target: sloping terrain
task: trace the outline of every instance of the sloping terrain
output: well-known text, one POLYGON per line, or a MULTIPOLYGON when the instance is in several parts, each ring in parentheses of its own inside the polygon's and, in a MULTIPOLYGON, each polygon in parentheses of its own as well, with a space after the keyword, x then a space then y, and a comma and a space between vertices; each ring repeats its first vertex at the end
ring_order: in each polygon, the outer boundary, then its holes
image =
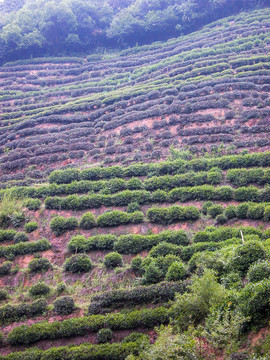
POLYGON ((155 359, 141 354, 147 342, 154 343, 157 337, 156 326, 174 323, 181 334, 190 326, 188 336, 192 338, 183 351, 184 356, 189 349, 194 359, 266 359, 269 353, 270 287, 270 216, 269 77, 270 10, 264 9, 231 17, 205 27, 199 32, 163 43, 128 49, 118 54, 92 55, 87 58, 46 58, 8 64, 0 68, 1 84, 1 136, 0 277, 0 359, 15 360, 100 359, 104 360, 135 359, 155 359), (171 145, 183 150, 188 145, 187 151, 168 150, 171 145))
POLYGON ((269 9, 258 11, 229 18, 207 26, 201 31, 182 38, 124 51, 118 55, 90 56, 86 59, 77 58, 43 59, 21 63, 7 64, 1 68, 1 132, 0 143, 2 154, 1 158, 2 182, 43 177, 46 170, 68 164, 84 165, 104 161, 108 164, 147 161, 166 158, 170 144, 193 146, 193 150, 199 153, 222 144, 230 146, 238 152, 245 148, 255 151, 264 151, 270 148, 267 133, 269 129, 269 9), (39 171, 32 171, 33 166, 39 171))

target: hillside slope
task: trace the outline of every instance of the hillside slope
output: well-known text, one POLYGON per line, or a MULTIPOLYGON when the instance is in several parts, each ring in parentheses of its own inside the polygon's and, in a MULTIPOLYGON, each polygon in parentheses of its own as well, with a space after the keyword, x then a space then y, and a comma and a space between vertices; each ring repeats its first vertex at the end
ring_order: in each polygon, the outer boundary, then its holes
POLYGON ((269 77, 270 11, 264 9, 228 18, 208 26, 197 33, 167 42, 132 48, 117 54, 92 55, 85 58, 43 58, 9 64, 1 67, 1 106, 0 275, 0 360, 166 360, 170 358, 188 360, 240 360, 269 359, 270 344, 270 214, 269 77), (160 334, 156 326, 170 324, 175 327, 164 327, 160 334))
POLYGON ((168 155, 168 148, 172 143, 178 146, 191 145, 194 151, 200 153, 222 143, 230 146, 238 152, 245 148, 255 151, 269 150, 269 140, 266 134, 269 130, 269 9, 233 17, 206 27, 201 31, 182 38, 124 51, 118 55, 90 56, 88 60, 75 58, 45 59, 6 65, 0 68, 1 84, 1 129, 0 144, 2 153, 1 160, 2 182, 9 180, 19 180, 33 176, 32 166, 41 171, 33 172, 41 178, 44 171, 68 164, 78 165, 99 163, 103 161, 108 164, 163 159, 168 155))

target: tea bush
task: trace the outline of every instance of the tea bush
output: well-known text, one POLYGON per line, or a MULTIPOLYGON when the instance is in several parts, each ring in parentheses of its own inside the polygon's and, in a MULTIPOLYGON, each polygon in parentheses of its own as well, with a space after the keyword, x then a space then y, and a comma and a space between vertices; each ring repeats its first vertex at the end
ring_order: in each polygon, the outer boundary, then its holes
POLYGON ((64 264, 64 269, 73 273, 78 273, 87 272, 91 271, 93 267, 90 258, 85 254, 76 254, 78 255, 74 255, 66 260, 64 264))

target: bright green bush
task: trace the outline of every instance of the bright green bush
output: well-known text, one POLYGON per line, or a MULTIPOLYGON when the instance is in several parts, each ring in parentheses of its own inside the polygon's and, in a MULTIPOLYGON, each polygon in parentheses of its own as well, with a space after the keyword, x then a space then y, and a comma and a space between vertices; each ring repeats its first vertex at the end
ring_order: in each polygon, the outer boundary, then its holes
POLYGON ((223 213, 223 209, 222 205, 214 204, 216 205, 209 206, 207 209, 207 215, 209 215, 213 218, 216 218, 216 216, 221 214, 223 213))
POLYGON ((142 258, 141 256, 137 256, 133 258, 131 262, 131 269, 136 273, 141 274, 142 270, 142 258))
POLYGON ((247 214, 249 209, 249 205, 245 203, 241 204, 239 204, 236 208, 236 217, 242 219, 243 219, 247 218, 247 214))
POLYGON ((93 267, 90 258, 85 254, 76 254, 78 255, 74 255, 66 260, 64 264, 64 269, 73 273, 78 273, 87 272, 91 271, 93 267))
POLYGON ((204 204, 202 206, 202 212, 205 216, 207 214, 208 210, 208 208, 214 205, 215 204, 211 201, 206 201, 208 202, 204 202, 204 204))
POLYGON ((241 292, 238 300, 240 309, 245 316, 250 318, 250 324, 261 324, 269 319, 270 313, 269 301, 270 295, 270 280, 268 279, 261 280, 263 281, 248 284, 241 292))
POLYGON ((28 233, 30 233, 34 231, 38 228, 38 223, 34 221, 33 221, 26 223, 24 227, 25 231, 28 233))
POLYGON ((82 229, 89 230, 96 226, 96 221, 94 216, 93 213, 89 212, 88 212, 84 214, 81 219, 79 225, 82 229))
POLYGON ((166 280, 169 281, 178 281, 183 279, 186 273, 186 270, 184 264, 180 262, 173 262, 169 267, 167 272, 166 275, 166 280))
POLYGON ((59 216, 57 216, 53 218, 50 223, 50 227, 53 232, 56 236, 59 236, 65 232, 65 231, 72 230, 76 229, 78 226, 78 220, 74 217, 67 218, 59 216))
POLYGON ((131 215, 127 213, 117 210, 113 210, 115 211, 110 211, 99 216, 98 215, 97 222, 98 226, 102 227, 111 226, 116 226, 125 224, 129 223, 131 219, 131 215))
POLYGON ((161 281, 162 280, 164 276, 162 272, 157 266, 152 263, 150 263, 150 264, 146 269, 145 274, 144 272, 143 283, 146 284, 155 284, 161 281))
POLYGON ((193 238, 193 243, 202 242, 209 242, 211 239, 211 234, 209 232, 205 231, 200 231, 196 233, 193 238))
POLYGON ((127 213, 133 213, 141 210, 141 207, 138 202, 133 202, 129 204, 127 208, 127 213))
POLYGON ((247 275, 249 282, 253 283, 258 282, 262 280, 267 279, 270 277, 270 265, 268 261, 259 261, 255 263, 254 263, 249 267, 247 275))
POLYGON ((68 296, 65 296, 58 298, 54 301, 53 306, 54 304, 54 311, 59 315, 66 315, 70 314, 74 311, 75 307, 73 298, 72 298, 68 296))
POLYGON ((122 257, 119 253, 115 252, 110 252, 112 253, 107 254, 104 259, 104 263, 105 267, 109 269, 124 265, 123 264, 123 260, 122 257))
POLYGON ((243 287, 242 282, 242 280, 240 274, 237 272, 233 272, 229 273, 225 276, 221 278, 221 281, 225 288, 228 289, 235 290, 239 290, 243 287))
POLYGON ((250 205, 247 212, 247 218, 251 219, 258 220, 262 219, 264 215, 264 205, 260 204, 256 205, 250 205))
POLYGON ((252 241, 248 241, 243 244, 238 246, 235 251, 234 257, 230 260, 230 267, 235 271, 240 271, 244 276, 246 272, 251 265, 259 260, 264 260, 266 256, 266 254, 265 250, 263 246, 260 242, 255 240, 250 240, 252 241))
POLYGON ((228 205, 225 209, 224 214, 228 219, 232 219, 236 217, 236 207, 233 205, 228 205))
POLYGON ((149 256, 154 257, 163 256, 170 255, 168 254, 174 255, 181 256, 182 252, 182 246, 171 244, 164 242, 162 242, 152 248, 149 254, 149 256))

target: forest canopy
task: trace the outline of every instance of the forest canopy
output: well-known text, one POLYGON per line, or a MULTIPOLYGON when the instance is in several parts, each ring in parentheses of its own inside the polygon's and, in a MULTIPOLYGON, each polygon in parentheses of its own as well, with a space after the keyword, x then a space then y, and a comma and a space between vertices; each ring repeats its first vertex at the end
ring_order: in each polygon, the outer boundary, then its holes
POLYGON ((102 48, 122 47, 153 42, 159 40, 163 40, 189 33, 208 23, 237 12, 267 5, 268 0, 24 0, 18 0, 11 6, 7 0, 0 6, 0 59, 4 60, 29 57, 33 56, 75 54, 89 52, 102 48))

